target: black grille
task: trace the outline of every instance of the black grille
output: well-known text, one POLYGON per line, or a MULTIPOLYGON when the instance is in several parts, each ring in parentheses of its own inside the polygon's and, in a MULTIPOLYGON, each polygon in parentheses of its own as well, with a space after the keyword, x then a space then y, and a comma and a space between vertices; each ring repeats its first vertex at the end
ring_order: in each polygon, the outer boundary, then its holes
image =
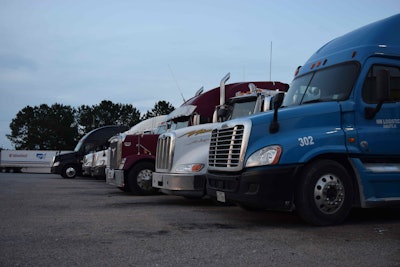
POLYGON ((237 125, 230 128, 218 129, 214 129, 212 132, 210 144, 209 155, 209 166, 213 167, 217 167, 234 168, 238 167, 240 162, 240 153, 243 140, 244 130, 244 125, 237 125))
POLYGON ((172 155, 171 151, 173 150, 172 137, 169 135, 165 134, 160 136, 157 143, 156 158, 156 169, 159 170, 168 170, 171 168, 172 162, 172 155))
POLYGON ((219 179, 220 177, 213 179, 215 178, 208 178, 210 177, 207 178, 208 182, 208 186, 213 189, 218 190, 233 192, 238 188, 239 184, 238 180, 229 180, 219 179))

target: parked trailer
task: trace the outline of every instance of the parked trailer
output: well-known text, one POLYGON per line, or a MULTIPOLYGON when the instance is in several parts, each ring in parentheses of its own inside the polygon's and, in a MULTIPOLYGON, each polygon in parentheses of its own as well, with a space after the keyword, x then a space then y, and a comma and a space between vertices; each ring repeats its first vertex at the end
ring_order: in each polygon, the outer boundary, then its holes
POLYGON ((264 113, 223 123, 213 130, 209 150, 207 180, 207 193, 219 201, 235 202, 245 209, 272 209, 295 210, 306 221, 315 225, 339 224, 345 220, 352 207, 365 208, 400 204, 400 33, 400 14, 363 27, 333 40, 322 47, 299 69, 286 95, 274 98, 275 108, 273 113, 264 113))
POLYGON ((1 150, 0 157, 0 168, 1 172, 31 172, 46 173, 50 173, 50 169, 52 160, 58 153, 65 152, 65 153, 70 151, 41 150, 1 150))

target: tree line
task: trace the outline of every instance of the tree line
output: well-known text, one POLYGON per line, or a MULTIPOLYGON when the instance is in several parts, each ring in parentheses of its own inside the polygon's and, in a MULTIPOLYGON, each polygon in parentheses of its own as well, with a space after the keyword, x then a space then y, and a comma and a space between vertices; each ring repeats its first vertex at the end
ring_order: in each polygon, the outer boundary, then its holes
POLYGON ((108 100, 103 100, 100 104, 91 106, 83 105, 76 108, 66 105, 56 103, 50 106, 45 103, 35 107, 27 106, 20 110, 12 120, 10 124, 11 133, 6 136, 14 145, 15 149, 38 150, 73 150, 75 146, 81 137, 92 130, 107 125, 122 125, 131 127, 144 120, 156 116, 168 114, 175 109, 169 102, 164 101, 160 101, 155 104, 154 108, 141 115, 139 110, 129 104, 114 103, 108 100))

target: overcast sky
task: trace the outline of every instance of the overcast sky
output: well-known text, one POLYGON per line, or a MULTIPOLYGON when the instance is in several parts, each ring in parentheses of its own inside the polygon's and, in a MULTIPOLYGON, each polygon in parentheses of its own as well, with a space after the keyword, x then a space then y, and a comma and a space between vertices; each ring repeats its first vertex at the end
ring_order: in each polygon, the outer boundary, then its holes
POLYGON ((188 100, 202 85, 207 90, 219 86, 219 81, 228 72, 232 73, 229 82, 273 80, 290 83, 296 68, 301 65, 322 45, 334 38, 369 23, 400 13, 400 4, 398 0, 357 0, 335 1, 249 0, 235 1, 203 0, 199 1, 181 0, 106 1, 98 0, 0 0, 0 148, 14 148, 5 135, 10 133, 9 124, 19 111, 27 106, 60 103, 74 107, 99 104, 103 100, 109 100, 115 103, 131 104, 143 113, 152 108, 160 100, 168 101, 176 107, 182 104, 182 95, 188 100))

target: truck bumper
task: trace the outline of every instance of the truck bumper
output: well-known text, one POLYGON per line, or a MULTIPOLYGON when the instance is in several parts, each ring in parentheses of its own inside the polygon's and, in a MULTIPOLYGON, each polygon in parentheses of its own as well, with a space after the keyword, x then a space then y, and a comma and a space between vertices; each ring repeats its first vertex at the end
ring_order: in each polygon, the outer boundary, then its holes
POLYGON ((91 167, 84 167, 83 166, 82 171, 83 176, 90 176, 91 174, 91 167))
POLYGON ((207 194, 211 197, 223 202, 231 202, 248 207, 265 209, 288 210, 293 210, 294 182, 294 175, 299 166, 295 166, 281 167, 277 168, 265 167, 252 168, 244 171, 238 174, 224 173, 207 173, 207 194))
POLYGON ((168 173, 163 173, 153 172, 152 183, 153 187, 161 189, 162 192, 167 194, 183 196, 194 197, 201 197, 205 195, 206 176, 205 174, 201 175, 174 174, 168 173))
POLYGON ((52 166, 50 170, 51 173, 54 174, 61 174, 61 170, 62 170, 61 166, 52 166))
POLYGON ((94 167, 91 169, 91 173, 93 177, 104 177, 105 175, 105 166, 99 166, 101 167, 97 166, 99 167, 94 167))
POLYGON ((125 186, 124 175, 124 171, 122 170, 115 170, 106 168, 106 183, 110 185, 116 186, 121 188, 125 186))

